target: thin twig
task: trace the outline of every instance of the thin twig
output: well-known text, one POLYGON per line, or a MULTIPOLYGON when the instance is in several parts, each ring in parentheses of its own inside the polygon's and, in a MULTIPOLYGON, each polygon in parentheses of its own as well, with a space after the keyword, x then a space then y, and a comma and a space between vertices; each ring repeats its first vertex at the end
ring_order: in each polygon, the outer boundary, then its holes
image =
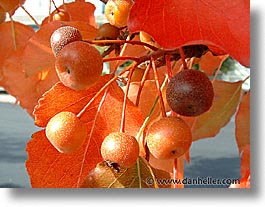
POLYGON ((168 75, 169 82, 171 80, 173 75, 172 76, 172 71, 171 64, 170 55, 166 55, 166 63, 168 75))
POLYGON ((159 49, 147 43, 135 40, 83 40, 86 42, 92 44, 100 45, 105 44, 124 44, 126 43, 134 45, 138 45, 145 46, 155 51, 156 51, 159 49))
POLYGON ((39 29, 40 27, 40 25, 36 20, 26 9, 21 3, 20 6, 29 17, 35 24, 39 29))

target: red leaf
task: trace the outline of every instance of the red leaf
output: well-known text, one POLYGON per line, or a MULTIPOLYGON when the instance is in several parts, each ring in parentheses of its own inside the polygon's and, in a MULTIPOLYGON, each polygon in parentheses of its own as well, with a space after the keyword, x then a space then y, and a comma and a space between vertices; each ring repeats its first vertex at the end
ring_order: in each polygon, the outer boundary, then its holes
POLYGON ((236 121, 235 119, 236 127, 236 132, 235 130, 236 135, 236 139, 239 151, 241 154, 241 152, 246 145, 250 144, 250 91, 245 95, 243 96, 239 109, 236 115, 236 121))
MULTIPOLYGON (((102 159, 100 153, 100 147, 103 140, 110 132, 119 131, 120 126, 123 98, 124 94, 115 81, 114 83, 110 85, 105 99, 96 119, 96 123, 90 140, 89 134, 82 147, 78 151, 68 155, 59 153, 48 141, 43 130, 33 134, 32 140, 27 145, 28 159, 26 164, 32 187, 78 187, 83 181, 87 175, 102 159)), ((49 91, 43 96, 35 110, 36 125, 45 127, 50 118, 61 111, 71 111, 77 114, 89 101, 95 94, 111 77, 105 74, 94 87, 83 91, 75 91, 70 89, 59 83, 58 83, 49 91)), ((143 122, 143 119, 138 109, 128 100, 126 115, 126 124, 125 131, 135 136, 143 122)), ((95 101, 84 113, 81 117, 81 120, 86 123, 89 131, 90 131, 95 120, 95 115, 97 112, 102 95, 95 100, 95 101)))
POLYGON ((173 0, 169 1, 163 0, 136 0, 131 10, 129 18, 128 25, 130 32, 144 31, 152 36, 159 45, 166 49, 173 49, 184 45, 199 44, 211 45, 220 48, 228 53, 242 64, 248 67, 250 59, 250 2, 247 0, 239 0, 229 1, 217 0, 213 1, 209 0, 189 0, 181 1, 173 0))

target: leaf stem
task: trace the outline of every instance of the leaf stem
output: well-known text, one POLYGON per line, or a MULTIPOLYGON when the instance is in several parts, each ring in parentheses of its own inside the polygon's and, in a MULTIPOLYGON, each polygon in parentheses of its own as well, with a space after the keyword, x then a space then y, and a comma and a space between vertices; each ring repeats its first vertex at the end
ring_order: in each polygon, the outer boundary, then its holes
POLYGON ((57 12, 61 12, 60 11, 56 5, 54 1, 55 0, 51 0, 57 12))
POLYGON ((158 94, 160 99, 158 100, 160 100, 160 104, 161 112, 163 117, 166 117, 165 105, 164 104, 163 97, 161 91, 159 82, 157 69, 155 63, 154 59, 151 56, 151 62, 154 73, 154 76, 157 87, 158 94))

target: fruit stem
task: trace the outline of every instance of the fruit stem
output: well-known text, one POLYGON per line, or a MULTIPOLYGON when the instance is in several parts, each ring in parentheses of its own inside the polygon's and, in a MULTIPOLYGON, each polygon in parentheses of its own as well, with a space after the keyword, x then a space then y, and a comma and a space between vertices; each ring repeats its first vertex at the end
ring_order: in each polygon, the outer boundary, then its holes
POLYGON ((166 57, 166 63, 168 75, 169 82, 171 80, 173 75, 172 76, 172 71, 171 64, 170 55, 168 54, 164 57, 166 57))
POLYGON ((158 93, 160 100, 160 106, 163 118, 164 117, 166 117, 166 113, 164 104, 163 97, 161 91, 159 82, 157 69, 153 57, 151 57, 152 69, 153 67, 155 81, 156 83, 158 93))
POLYGON ((187 70, 188 69, 187 64, 185 58, 185 54, 182 47, 181 48, 180 46, 179 51, 183 65, 184 70, 187 70))
POLYGON ((51 0, 57 12, 61 12, 60 11, 56 5, 54 1, 55 0, 51 0))
POLYGON ((134 45, 138 45, 145 46, 153 50, 154 51, 160 50, 158 48, 151 45, 147 43, 135 40, 91 40, 93 41, 87 40, 83 40, 86 42, 92 44, 100 45, 103 44, 125 44, 125 43, 134 45))
POLYGON ((38 23, 34 17, 30 14, 22 4, 20 4, 20 6, 29 17, 31 20, 32 18, 32 20, 38 28, 40 28, 40 24, 38 24, 38 23))
POLYGON ((106 89, 115 81, 124 73, 131 69, 130 67, 122 71, 117 75, 115 76, 104 85, 90 100, 84 107, 77 115, 78 118, 80 118, 86 110, 96 99, 102 92, 106 89))
MULTIPOLYGON (((137 141, 143 145, 141 146, 145 146, 145 143, 144 136, 142 136, 144 131, 149 122, 154 111, 158 102, 159 98, 159 96, 157 96, 148 115, 145 119, 144 122, 138 132, 136 136, 137 141), (142 137, 142 140, 141 138, 142 137)), ((162 91, 166 85, 167 81, 168 83, 168 78, 166 77, 161 87, 162 91)))
POLYGON ((122 113, 121 123, 120 128, 120 132, 123 133, 125 132, 125 128, 126 114, 126 107, 127 103, 128 95, 131 79, 131 77, 135 68, 136 67, 132 67, 129 72, 128 79, 125 91, 123 104, 122 113))
POLYGON ((140 83, 140 85, 138 91, 136 100, 135 105, 137 106, 139 105, 141 92, 144 86, 144 84, 146 80, 146 79, 151 67, 151 63, 150 62, 145 70, 144 74, 140 83))

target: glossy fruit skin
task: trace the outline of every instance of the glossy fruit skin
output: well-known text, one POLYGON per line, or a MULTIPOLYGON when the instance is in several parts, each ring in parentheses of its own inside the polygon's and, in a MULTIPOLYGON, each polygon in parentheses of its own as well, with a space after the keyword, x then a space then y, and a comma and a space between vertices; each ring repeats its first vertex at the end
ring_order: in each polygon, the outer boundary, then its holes
POLYGON ((46 128, 45 132, 48 139, 51 143, 59 152, 68 154, 74 152, 79 149, 82 145, 87 136, 88 132, 87 128, 74 113, 70 112, 60 112, 50 119, 46 127, 46 128))
POLYGON ((66 45, 60 52, 56 58, 55 65, 56 71, 61 82, 66 86, 74 90, 83 90, 88 88, 95 84, 99 79, 102 73, 103 67, 103 63, 102 58, 98 50, 89 44, 81 41, 76 41, 66 45))
POLYGON ((105 15, 110 24, 115 26, 119 28, 127 25, 129 13, 132 6, 134 2, 131 0, 109 0, 105 6, 105 15))
POLYGON ((209 110, 213 103, 214 93, 213 86, 210 80, 203 72, 191 69, 185 70, 180 72, 173 77, 169 83, 166 92, 166 98, 169 105, 172 110, 177 113, 184 116, 197 116, 209 110))
POLYGON ((106 161, 110 161, 114 163, 117 163, 120 167, 124 167, 128 168, 132 167, 135 163, 139 155, 139 145, 135 137, 129 135, 125 133, 115 132, 113 132, 108 135, 104 140, 101 147, 101 154, 104 160, 106 161))
POLYGON ((71 18, 69 13, 66 11, 62 9, 59 9, 59 11, 55 11, 55 12, 52 16, 52 20, 55 21, 70 21, 71 18))
POLYGON ((53 52, 56 58, 58 55, 58 54, 63 47, 68 44, 75 41, 80 41, 82 40, 82 36, 79 30, 78 29, 71 26, 64 26, 55 30, 51 36, 50 41, 51 47, 53 52))
POLYGON ((153 156, 158 159, 172 159, 177 158, 184 154, 190 147, 192 143, 192 136, 191 131, 189 127, 183 119, 175 117, 165 117, 154 123, 150 126, 146 139, 148 148, 153 156))
POLYGON ((114 26, 109 23, 105 23, 101 25, 98 30, 97 39, 110 39, 114 40, 117 39, 120 34, 120 32, 118 28, 114 26))

